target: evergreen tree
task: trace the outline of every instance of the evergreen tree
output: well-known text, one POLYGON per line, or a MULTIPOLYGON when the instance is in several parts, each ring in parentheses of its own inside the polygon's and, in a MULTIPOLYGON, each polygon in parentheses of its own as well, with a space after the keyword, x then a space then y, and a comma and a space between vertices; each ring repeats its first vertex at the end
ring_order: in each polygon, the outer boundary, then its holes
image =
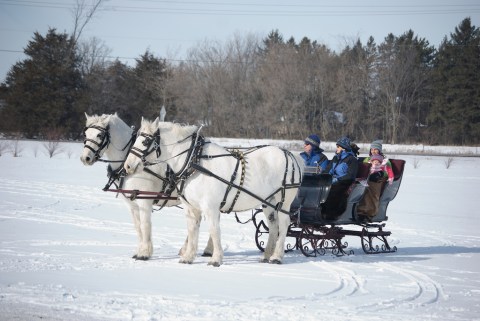
POLYGON ((167 104, 167 100, 165 88, 166 79, 168 75, 167 64, 165 60, 156 57, 147 50, 140 58, 136 59, 136 65, 133 71, 134 73, 134 77, 135 97, 133 114, 137 115, 136 119, 140 120, 142 116, 149 118, 153 118, 159 115, 159 112, 162 106, 167 104))
POLYGON ((4 111, 10 122, 9 130, 23 132, 28 138, 37 136, 53 138, 58 138, 66 136, 77 137, 80 131, 79 112, 76 101, 82 91, 83 85, 82 79, 78 69, 79 60, 75 52, 75 48, 71 39, 67 34, 58 34, 55 29, 49 29, 45 37, 36 32, 24 51, 28 58, 15 64, 8 73, 5 85, 7 89, 6 101, 7 105, 4 111))
MULTIPOLYGON (((284 46, 285 44, 283 37, 283 36, 279 31, 277 28, 276 30, 272 30, 263 41, 263 46, 259 50, 259 54, 262 56, 266 56, 271 50, 275 48, 284 46)), ((289 45, 295 45, 295 41, 293 37, 289 39, 289 45)))
POLYGON ((478 144, 480 140, 480 30, 471 24, 470 18, 465 18, 451 35, 451 40, 444 39, 439 49, 435 62, 434 83, 435 81, 434 93, 435 97, 429 118, 431 122, 431 135, 437 139, 433 142, 455 144, 478 144))
POLYGON ((135 93, 135 78, 133 69, 120 61, 118 59, 108 66, 97 66, 87 75, 88 91, 85 97, 86 111, 91 114, 109 114, 117 112, 122 119, 128 124, 132 124, 139 119, 136 114, 132 115, 132 111, 134 107, 134 101, 137 95, 135 93))
MULTIPOLYGON (((371 103, 373 99, 376 85, 376 75, 375 64, 377 52, 375 41, 371 37, 364 47, 359 39, 351 47, 347 46, 340 55, 339 63, 342 65, 338 70, 336 76, 337 84, 334 89, 337 111, 342 113, 343 117, 343 126, 337 136, 347 134, 354 139, 361 139, 365 141, 369 141, 374 137, 378 137, 378 129, 381 129, 381 124, 382 116, 378 110, 374 110, 371 103), (357 117, 362 114, 364 117, 357 117)), ((330 122, 339 122, 334 117, 330 122)))

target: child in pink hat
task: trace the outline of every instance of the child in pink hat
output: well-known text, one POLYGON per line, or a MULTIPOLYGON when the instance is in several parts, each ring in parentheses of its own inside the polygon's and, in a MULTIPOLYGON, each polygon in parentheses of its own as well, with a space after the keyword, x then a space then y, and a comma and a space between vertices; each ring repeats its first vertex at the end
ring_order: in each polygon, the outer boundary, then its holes
POLYGON ((378 154, 373 154, 370 158, 369 162, 371 163, 369 180, 374 181, 374 182, 378 181, 383 177, 388 177, 388 180, 389 184, 392 184, 394 177, 394 175, 391 166, 387 166, 387 162, 382 155, 378 154))

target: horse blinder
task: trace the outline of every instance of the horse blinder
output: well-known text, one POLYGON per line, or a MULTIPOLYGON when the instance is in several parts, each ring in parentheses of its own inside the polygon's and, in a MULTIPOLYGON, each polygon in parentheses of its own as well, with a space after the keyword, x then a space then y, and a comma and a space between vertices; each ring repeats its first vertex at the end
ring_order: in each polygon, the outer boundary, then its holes
POLYGON ((144 140, 142 141, 142 145, 146 147, 143 151, 138 148, 134 147, 133 146, 130 152, 134 154, 136 156, 141 159, 141 160, 144 164, 147 162, 146 159, 147 156, 154 151, 156 152, 157 159, 161 154, 160 141, 160 133, 158 129, 153 135, 150 135, 142 132, 137 135, 144 137, 144 140))
POLYGON ((95 159, 99 159, 101 156, 100 157, 100 152, 109 145, 110 141, 109 126, 108 124, 105 128, 98 126, 92 125, 94 126, 85 127, 83 132, 84 138, 84 148, 87 148, 91 150, 95 155, 95 159), (98 130, 99 132, 96 137, 100 139, 100 142, 97 142, 97 141, 93 139, 87 138, 86 131, 91 128, 93 128, 98 130), (90 146, 85 144, 88 142, 90 142, 100 147, 96 150, 95 150, 90 146))

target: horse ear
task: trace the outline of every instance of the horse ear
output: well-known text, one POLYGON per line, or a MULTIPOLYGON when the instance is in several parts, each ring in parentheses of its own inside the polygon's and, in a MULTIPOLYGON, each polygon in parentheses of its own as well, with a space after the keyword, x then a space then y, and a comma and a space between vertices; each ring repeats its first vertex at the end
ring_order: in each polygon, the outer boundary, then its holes
POLYGON ((91 117, 85 112, 85 116, 87 119, 91 117))
POLYGON ((156 126, 154 127, 158 127, 160 121, 158 116, 153 122, 153 124, 156 126))
POLYGON ((104 122, 108 122, 111 116, 112 115, 104 114, 101 116, 101 121, 104 122))

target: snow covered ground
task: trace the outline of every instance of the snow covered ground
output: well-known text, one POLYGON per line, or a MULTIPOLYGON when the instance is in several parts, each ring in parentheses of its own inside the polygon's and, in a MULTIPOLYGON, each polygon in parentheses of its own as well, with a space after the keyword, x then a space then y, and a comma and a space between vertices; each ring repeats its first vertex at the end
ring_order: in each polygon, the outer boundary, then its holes
MULTIPOLYGON (((478 206, 480 179, 480 157, 423 156, 395 155, 394 146, 386 147, 389 156, 405 159, 407 163, 401 187, 396 199, 389 206, 387 228, 393 232, 389 242, 399 248, 395 254, 365 255, 358 239, 347 239, 353 255, 338 257, 328 254, 323 257, 307 258, 298 251, 287 253, 283 265, 259 264, 260 253, 255 246, 253 224, 240 225, 231 214, 222 217, 222 241, 225 251, 224 264, 218 268, 207 266, 207 258, 200 257, 191 265, 178 264, 178 252, 186 235, 186 223, 181 209, 165 209, 153 214, 154 258, 148 261, 136 261, 130 258, 136 247, 136 238, 131 218, 124 204, 112 194, 101 190, 106 182, 105 163, 86 168, 79 160, 82 145, 78 143, 63 144, 65 152, 50 159, 45 155, 41 143, 21 142, 21 158, 4 152, 0 159, 0 320, 323 320, 335 321, 414 320, 480 320, 480 225, 478 206)), ((204 221, 200 241, 202 246, 208 238, 204 221)), ((239 215, 242 220, 249 219, 249 213, 239 215)))

